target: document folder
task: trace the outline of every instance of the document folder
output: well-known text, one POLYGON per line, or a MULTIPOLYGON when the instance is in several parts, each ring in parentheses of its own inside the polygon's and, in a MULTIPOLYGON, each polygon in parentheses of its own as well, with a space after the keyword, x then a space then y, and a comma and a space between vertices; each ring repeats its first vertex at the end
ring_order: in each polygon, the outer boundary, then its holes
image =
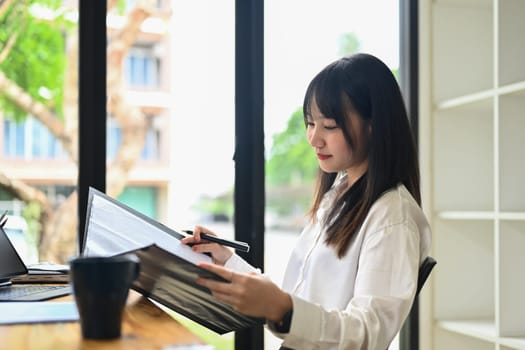
POLYGON ((196 265, 199 261, 211 262, 211 258, 204 254, 195 252, 179 241, 184 235, 152 219, 95 189, 90 187, 88 200, 83 255, 92 256, 113 256, 133 252, 140 257, 140 273, 138 279, 132 285, 133 289, 219 334, 246 329, 264 323, 264 319, 249 317, 239 313, 227 304, 214 298, 208 289, 195 283, 196 276, 224 280, 219 276, 196 265))

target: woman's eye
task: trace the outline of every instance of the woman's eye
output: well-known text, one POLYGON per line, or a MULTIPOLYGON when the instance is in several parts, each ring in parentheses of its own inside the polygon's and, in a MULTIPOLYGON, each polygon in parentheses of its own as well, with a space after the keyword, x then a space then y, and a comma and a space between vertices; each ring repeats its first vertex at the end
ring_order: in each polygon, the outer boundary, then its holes
POLYGON ((324 128, 328 130, 334 130, 339 128, 336 124, 335 126, 329 125, 331 126, 325 126, 324 128))

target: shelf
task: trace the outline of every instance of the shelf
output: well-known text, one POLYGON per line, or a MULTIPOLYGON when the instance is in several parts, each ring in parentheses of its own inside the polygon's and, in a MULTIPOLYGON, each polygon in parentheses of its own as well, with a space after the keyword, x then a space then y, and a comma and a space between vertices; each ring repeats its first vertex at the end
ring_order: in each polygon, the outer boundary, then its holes
POLYGON ((521 350, 525 350, 525 337, 498 337, 497 334, 495 324, 490 320, 463 320, 459 321, 437 321, 437 327, 443 330, 461 335, 493 343, 498 343, 511 349, 521 350))
POLYGON ((494 330, 493 323, 480 321, 448 321, 446 322, 442 321, 437 323, 435 331, 434 345, 433 349, 444 350, 495 350, 494 339, 496 338, 489 333, 494 330))
POLYGON ((437 213, 437 217, 444 220, 494 220, 497 218, 501 220, 512 221, 525 221, 525 212, 502 212, 496 213, 492 211, 442 211, 437 213))
POLYGON ((525 96, 525 80, 520 82, 508 85, 501 86, 501 87, 497 89, 497 94, 502 95, 509 94, 513 94, 522 98, 525 96))
POLYGON ((516 350, 525 350, 525 337, 521 338, 516 337, 514 338, 508 337, 504 337, 499 340, 499 343, 504 346, 499 349, 504 350, 511 349, 516 350))
POLYGON ((469 211, 445 211, 437 213, 437 216, 442 219, 455 220, 494 220, 495 216, 494 212, 488 211, 479 212, 469 211))
POLYGON ((492 90, 486 90, 462 96, 438 102, 436 105, 436 109, 441 110, 446 110, 446 109, 458 107, 489 99, 495 97, 495 92, 492 90))
POLYGON ((431 220, 433 237, 432 253, 438 262, 437 268, 433 271, 432 298, 421 308, 422 312, 429 312, 434 323, 431 341, 423 342, 424 348, 434 350, 525 350, 525 280, 522 275, 525 264, 525 107, 525 48, 523 36, 525 32, 525 0, 425 0, 420 2, 424 18, 419 23, 424 44, 419 49, 425 76, 430 78, 429 84, 420 86, 420 94, 423 98, 421 118, 425 118, 420 129, 420 146, 423 154, 431 157, 422 169, 422 178, 428 185, 423 196, 432 212, 431 220))
POLYGON ((491 99, 498 95, 501 96, 510 95, 514 95, 524 99, 525 95, 525 81, 521 81, 516 83, 505 85, 495 89, 490 89, 476 92, 466 95, 455 97, 437 102, 435 106, 435 110, 445 110, 471 104, 482 101, 491 99))
POLYGON ((440 110, 444 110, 452 108, 459 107, 466 105, 471 104, 485 100, 491 99, 498 95, 502 96, 507 95, 515 95, 521 98, 525 97, 525 81, 520 81, 518 82, 501 86, 495 89, 490 89, 476 92, 466 95, 455 97, 437 102, 434 109, 440 110))
POLYGON ((438 327, 444 330, 479 339, 484 340, 491 342, 495 342, 497 339, 495 326, 494 321, 483 319, 478 320, 449 321, 438 321, 438 327))

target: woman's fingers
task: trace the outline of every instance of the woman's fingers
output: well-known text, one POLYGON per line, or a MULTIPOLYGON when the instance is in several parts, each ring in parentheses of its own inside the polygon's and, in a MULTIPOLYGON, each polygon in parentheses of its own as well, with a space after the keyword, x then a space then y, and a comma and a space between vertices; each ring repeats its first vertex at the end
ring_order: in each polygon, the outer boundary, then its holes
POLYGON ((193 234, 194 236, 197 240, 197 242, 200 242, 201 238, 201 233, 205 233, 209 235, 216 236, 217 236, 217 234, 210 230, 202 226, 197 225, 197 226, 194 227, 193 234))
POLYGON ((186 244, 196 243, 195 237, 193 236, 187 236, 181 239, 181 243, 186 244))
POLYGON ((192 250, 196 252, 208 254, 212 256, 213 261, 215 264, 224 265, 227 260, 231 257, 233 253, 233 249, 228 248, 221 245, 217 243, 210 242, 201 237, 201 233, 205 233, 209 235, 217 236, 214 232, 205 228, 201 226, 195 226, 194 231, 186 231, 193 235, 185 237, 181 239, 181 243, 191 246, 192 250))
POLYGON ((196 243, 192 246, 192 250, 196 252, 205 253, 210 253, 215 254, 219 253, 222 248, 219 244, 215 243, 202 243, 202 240, 201 243, 196 243))
POLYGON ((226 280, 231 282, 233 278, 234 273, 233 271, 229 269, 215 264, 211 264, 203 262, 201 262, 197 265, 203 268, 212 272, 213 272, 226 280))

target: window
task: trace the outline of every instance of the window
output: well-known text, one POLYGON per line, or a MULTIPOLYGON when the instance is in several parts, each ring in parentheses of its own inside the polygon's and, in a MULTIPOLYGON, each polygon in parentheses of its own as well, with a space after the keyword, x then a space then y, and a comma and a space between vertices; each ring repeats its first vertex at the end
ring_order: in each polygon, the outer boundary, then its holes
MULTIPOLYGON (((146 137, 144 147, 141 156, 141 160, 159 160, 161 156, 160 144, 161 132, 155 125, 155 120, 159 117, 155 116, 146 116, 148 123, 150 126, 146 132, 146 137)), ((114 118, 110 117, 107 122, 107 136, 106 151, 108 160, 114 159, 120 146, 122 138, 122 130, 114 118)))
POLYGON ((131 48, 126 58, 125 69, 126 82, 130 87, 151 88, 159 87, 160 83, 160 59, 155 56, 153 46, 144 46, 142 47, 136 46, 131 48))
POLYGON ((20 158, 24 156, 24 146, 25 140, 24 123, 16 123, 9 120, 4 120, 4 125, 3 132, 4 130, 3 142, 4 152, 3 156, 11 158, 20 158))
POLYGON ((11 158, 40 159, 54 159, 64 157, 64 153, 61 146, 47 128, 41 124, 37 119, 29 118, 19 123, 9 120, 4 120, 4 156, 11 158))

